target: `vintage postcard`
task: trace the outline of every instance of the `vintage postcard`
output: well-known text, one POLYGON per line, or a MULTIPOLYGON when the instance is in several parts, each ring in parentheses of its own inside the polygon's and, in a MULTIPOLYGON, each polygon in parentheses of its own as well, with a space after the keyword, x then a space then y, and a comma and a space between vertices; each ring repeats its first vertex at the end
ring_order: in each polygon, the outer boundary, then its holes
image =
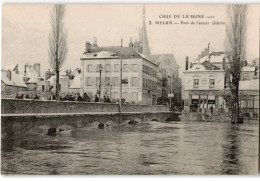
POLYGON ((3 4, 2 9, 1 99, 1 174, 6 175, 254 175, 258 174, 259 156, 259 34, 260 10, 257 4, 108 4, 3 4))

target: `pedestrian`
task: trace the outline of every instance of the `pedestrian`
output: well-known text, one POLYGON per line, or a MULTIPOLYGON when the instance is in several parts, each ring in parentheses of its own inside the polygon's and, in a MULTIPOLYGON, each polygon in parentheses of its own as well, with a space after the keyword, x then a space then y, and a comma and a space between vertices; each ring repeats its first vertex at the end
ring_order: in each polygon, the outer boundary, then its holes
POLYGON ((91 102, 90 98, 86 93, 86 102, 91 102))
POLYGON ((38 93, 36 93, 34 97, 34 99, 39 99, 38 93))
POLYGON ((49 100, 56 100, 56 98, 54 94, 52 92, 49 100))
POLYGON ((213 114, 213 106, 210 107, 211 114, 213 114))
POLYGON ((29 95, 27 94, 26 93, 25 99, 30 99, 29 95))
POLYGON ((74 101, 74 97, 70 94, 69 95, 69 101, 74 101))
POLYGON ((111 103, 111 101, 108 95, 107 98, 108 99, 106 99, 108 103, 111 103))
POLYGON ((68 101, 69 99, 69 94, 67 93, 63 99, 64 101, 68 101))
POLYGON ((98 99, 97 95, 95 95, 95 102, 99 102, 99 97, 98 99))
POLYGON ((104 95, 104 102, 107 102, 107 99, 104 95))
POLYGON ((77 101, 83 101, 83 99, 79 93, 78 94, 77 101))
POLYGON ((83 101, 86 102, 87 102, 87 95, 86 91, 83 95, 83 101))
POLYGON ((20 99, 20 97, 18 93, 17 92, 15 98, 18 99, 20 99))

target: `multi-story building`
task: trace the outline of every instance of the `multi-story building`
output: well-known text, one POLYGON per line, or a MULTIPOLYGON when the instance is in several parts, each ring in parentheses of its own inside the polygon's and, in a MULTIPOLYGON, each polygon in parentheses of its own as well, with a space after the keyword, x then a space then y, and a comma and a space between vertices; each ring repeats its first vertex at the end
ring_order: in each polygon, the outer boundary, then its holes
POLYGON ((101 72, 101 99, 105 96, 109 96, 111 100, 118 101, 120 97, 120 69, 121 65, 120 61, 122 60, 122 79, 129 83, 122 84, 122 98, 125 102, 129 102, 143 104, 156 104, 157 92, 157 75, 158 65, 153 62, 140 53, 132 46, 126 47, 97 47, 96 44, 92 45, 88 42, 86 44, 86 50, 81 59, 81 69, 82 71, 81 86, 84 92, 86 92, 93 100, 95 95, 99 95, 100 87, 100 71, 99 66, 101 65, 103 68, 101 72))
POLYGON ((186 57, 186 71, 184 71, 183 82, 183 91, 184 109, 189 111, 192 106, 197 107, 203 109, 210 109, 211 106, 215 109, 219 109, 220 107, 224 108, 225 104, 224 105, 224 100, 220 95, 220 91, 224 90, 225 71, 209 62, 205 61, 201 63, 199 60, 193 63, 190 69, 188 65, 188 57, 186 57))
MULTIPOLYGON (((214 52, 210 53, 206 48, 195 61, 189 63, 188 56, 186 59, 186 71, 184 71, 183 86, 183 93, 184 105, 186 110, 190 110, 189 108, 193 106, 200 108, 208 108, 212 107, 217 109, 221 108, 224 109, 228 106, 225 101, 222 97, 221 90, 230 91, 230 87, 232 79, 229 61, 224 52, 214 52)), ((257 79, 259 79, 258 74, 258 69, 256 64, 249 65, 246 60, 242 61, 239 86, 239 91, 247 96, 245 99, 241 101, 241 111, 244 113, 248 112, 252 112, 257 115, 259 115, 258 108, 257 104, 259 100, 259 84, 257 79)))
POLYGON ((86 49, 81 59, 81 67, 82 73, 81 84, 82 90, 88 94, 93 100, 95 95, 99 95, 100 87, 100 74, 98 66, 102 65, 103 69, 101 75, 101 99, 105 96, 109 96, 112 101, 119 101, 120 97, 120 74, 121 58, 122 60, 122 79, 126 82, 122 86, 122 98, 125 102, 129 102, 143 104, 157 104, 158 93, 157 80, 158 65, 148 57, 151 53, 148 41, 148 38, 146 30, 145 17, 145 8, 143 8, 142 26, 139 32, 139 41, 132 42, 132 38, 128 47, 113 46, 105 47, 98 47, 95 39, 92 45, 88 42, 86 44, 86 49))

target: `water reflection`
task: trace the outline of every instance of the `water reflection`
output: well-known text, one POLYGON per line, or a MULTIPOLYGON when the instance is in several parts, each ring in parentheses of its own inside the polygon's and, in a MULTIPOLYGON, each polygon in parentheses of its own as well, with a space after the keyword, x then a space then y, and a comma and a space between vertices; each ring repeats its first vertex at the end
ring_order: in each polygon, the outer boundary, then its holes
POLYGON ((241 145, 240 134, 240 125, 235 125, 231 124, 233 125, 228 125, 228 128, 226 129, 224 135, 225 133, 224 139, 227 140, 225 144, 223 144, 223 154, 222 173, 225 174, 233 174, 235 175, 241 173, 240 161, 239 162, 240 150, 239 148, 243 145, 241 145))
POLYGON ((258 125, 234 125, 222 123, 192 123, 184 122, 166 123, 154 122, 145 122, 135 125, 121 124, 98 129, 95 124, 85 128, 80 128, 70 131, 65 131, 60 133, 56 136, 48 136, 44 134, 30 134, 10 142, 5 140, 12 140, 11 136, 2 141, 2 174, 49 174, 53 175, 60 174, 145 174, 253 174, 257 173, 257 163, 258 125))

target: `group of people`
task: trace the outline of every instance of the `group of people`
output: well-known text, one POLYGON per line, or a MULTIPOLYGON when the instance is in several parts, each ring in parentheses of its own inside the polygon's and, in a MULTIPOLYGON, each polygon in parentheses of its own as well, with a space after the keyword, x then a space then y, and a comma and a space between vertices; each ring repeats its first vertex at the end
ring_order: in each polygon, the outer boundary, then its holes
POLYGON ((33 95, 34 94, 28 93, 30 94, 19 94, 17 93, 15 97, 17 99, 39 99, 39 95, 37 93, 33 95))
POLYGON ((76 101, 91 102, 90 97, 86 94, 88 93, 84 93, 82 97, 79 93, 66 93, 68 94, 62 93, 59 97, 59 99, 56 99, 55 95, 52 92, 52 94, 49 99, 49 100, 53 100, 68 101, 76 101))
MULTIPOLYGON (((85 92, 82 97, 79 93, 60 93, 59 97, 58 97, 53 93, 45 95, 44 96, 39 94, 38 92, 34 93, 16 93, 15 99, 33 99, 50 100, 68 101, 74 101, 87 102, 91 102, 91 98, 88 96, 86 92, 85 92)), ((111 103, 109 96, 104 96, 102 102, 111 103)), ((100 98, 96 95, 95 96, 94 102, 100 102, 100 98)))
MULTIPOLYGON (((111 103, 111 101, 109 97, 110 96, 104 96, 103 101, 107 103, 111 103)), ((95 102, 100 102, 100 100, 98 96, 96 94, 95 96, 95 102)))

